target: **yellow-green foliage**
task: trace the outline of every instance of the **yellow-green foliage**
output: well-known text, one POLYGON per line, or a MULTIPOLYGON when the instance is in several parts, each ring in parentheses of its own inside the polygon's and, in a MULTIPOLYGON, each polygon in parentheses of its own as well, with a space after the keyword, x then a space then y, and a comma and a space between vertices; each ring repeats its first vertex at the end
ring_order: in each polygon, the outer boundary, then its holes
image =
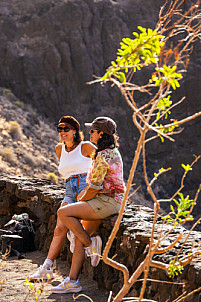
POLYGON ((51 278, 49 274, 47 274, 47 276, 49 280, 46 282, 42 281, 42 282, 33 283, 29 282, 27 278, 25 280, 24 285, 28 288, 29 292, 27 296, 28 299, 28 296, 33 297, 35 301, 39 301, 41 297, 42 293, 44 293, 45 289, 47 285, 51 280, 51 278))
POLYGON ((22 109, 24 109, 24 103, 18 100, 17 100, 13 102, 15 104, 22 109))
POLYGON ((51 180, 52 183, 56 184, 58 181, 58 177, 53 173, 49 173, 47 177, 47 179, 51 180))
POLYGON ((4 150, 3 150, 2 154, 5 161, 11 162, 14 163, 16 162, 16 156, 10 149, 6 149, 4 150))
POLYGON ((10 124, 9 131, 11 135, 14 139, 19 139, 19 140, 23 138, 23 134, 20 126, 18 122, 16 121, 10 121, 9 124, 10 124))
POLYGON ((16 98, 11 90, 7 88, 4 88, 3 91, 3 95, 7 97, 12 99, 16 98))
POLYGON ((10 129, 8 130, 12 131, 16 131, 16 128, 17 130, 20 126, 18 122, 16 121, 11 121, 9 122, 10 126, 10 129))
POLYGON ((6 149, 4 152, 5 155, 9 156, 13 154, 13 153, 10 149, 6 149))

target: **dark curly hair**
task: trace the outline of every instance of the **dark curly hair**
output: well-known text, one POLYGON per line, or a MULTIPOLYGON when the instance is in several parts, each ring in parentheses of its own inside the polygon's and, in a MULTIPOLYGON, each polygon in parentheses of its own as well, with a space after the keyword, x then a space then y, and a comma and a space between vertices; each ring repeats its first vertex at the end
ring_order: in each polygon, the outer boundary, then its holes
MULTIPOLYGON (((97 144, 97 148, 95 154, 95 159, 97 156, 98 152, 108 148, 111 149, 118 148, 119 146, 118 140, 119 138, 117 134, 118 133, 116 133, 112 135, 104 133, 103 133, 99 140, 98 140, 97 144)), ((97 132, 100 133, 100 131, 97 132)))

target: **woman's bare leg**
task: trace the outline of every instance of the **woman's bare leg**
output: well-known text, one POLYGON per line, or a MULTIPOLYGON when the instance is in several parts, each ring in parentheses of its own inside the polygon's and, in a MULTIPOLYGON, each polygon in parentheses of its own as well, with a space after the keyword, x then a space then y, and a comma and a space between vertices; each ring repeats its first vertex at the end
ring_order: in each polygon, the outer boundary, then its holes
MULTIPOLYGON (((75 238, 75 248, 73 254, 72 262, 70 271, 69 276, 71 280, 77 280, 84 261, 85 259, 85 252, 83 243, 77 238, 75 238)), ((97 220, 95 221, 83 221, 82 223, 84 226, 87 233, 91 236, 98 228, 101 223, 101 220, 97 220)))
POLYGON ((64 240, 67 234, 68 229, 66 227, 58 218, 57 223, 57 225, 55 229, 53 238, 48 252, 47 259, 49 259, 53 261, 56 259, 60 252, 62 248, 64 240))
MULTIPOLYGON (((68 231, 67 227, 63 224, 59 218, 57 218, 57 224, 54 231, 54 235, 48 252, 47 259, 49 259, 53 261, 56 259, 60 252, 62 248, 64 240, 66 236, 68 231)), ((68 203, 64 203, 60 206, 62 207, 68 205, 68 203)))
POLYGON ((80 271, 84 262, 85 258, 85 252, 83 243, 77 238, 75 238, 75 246, 73 254, 71 267, 70 269, 69 278, 76 281, 78 279, 80 271))
POLYGON ((91 244, 91 240, 89 235, 85 230, 82 225, 79 219, 85 220, 87 221, 100 220, 100 218, 90 206, 87 202, 77 202, 79 203, 69 205, 62 207, 58 210, 58 217, 66 227, 72 231, 78 239, 82 242, 85 247, 89 246, 91 244))

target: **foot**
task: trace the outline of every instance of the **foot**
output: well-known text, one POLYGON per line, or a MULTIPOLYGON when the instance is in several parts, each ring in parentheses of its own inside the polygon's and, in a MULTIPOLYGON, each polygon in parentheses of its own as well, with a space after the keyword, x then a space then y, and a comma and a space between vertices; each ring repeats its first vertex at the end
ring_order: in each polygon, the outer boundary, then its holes
POLYGON ((102 244, 102 240, 101 240, 100 236, 97 236, 92 238, 92 242, 90 246, 89 247, 85 247, 85 251, 86 255, 91 257, 91 263, 94 267, 98 265, 100 260, 102 244))
POLYGON ((72 254, 74 252, 75 242, 75 236, 73 232, 69 230, 67 234, 67 237, 70 242, 70 250, 72 254))
POLYGON ((53 269, 51 268, 47 268, 47 267, 43 265, 42 267, 42 265, 38 268, 37 272, 29 277, 29 281, 44 280, 48 280, 53 278, 53 269))
POLYGON ((58 293, 62 294, 69 293, 79 292, 83 289, 82 288, 78 280, 76 282, 72 282, 69 277, 68 277, 64 279, 62 283, 61 283, 57 286, 51 288, 52 293, 58 293))

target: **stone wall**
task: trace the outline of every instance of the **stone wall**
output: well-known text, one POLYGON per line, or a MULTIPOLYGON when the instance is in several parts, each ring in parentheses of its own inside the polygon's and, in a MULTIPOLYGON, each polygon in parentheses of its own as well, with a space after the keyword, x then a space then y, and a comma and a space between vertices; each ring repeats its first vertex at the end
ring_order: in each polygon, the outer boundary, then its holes
MULTIPOLYGON (((64 190, 62 186, 52 185, 48 180, 28 179, 20 177, 12 177, 0 176, 0 227, 2 228, 5 223, 9 221, 13 214, 19 214, 26 211, 35 222, 36 230, 35 242, 38 249, 47 252, 51 241, 56 221, 56 212, 63 197, 64 190)), ((152 226, 153 212, 150 208, 128 204, 125 212, 118 232, 111 249, 110 253, 110 257, 114 256, 117 261, 126 265, 131 273, 135 270, 146 255, 152 226)), ((194 261, 184 269, 183 273, 173 280, 169 278, 165 272, 159 269, 151 268, 149 275, 149 279, 164 280, 160 285, 156 282, 148 281, 145 294, 146 297, 160 302, 171 301, 185 289, 189 292, 201 286, 201 265, 199 260, 194 261), (171 282, 184 283, 185 287, 181 285, 171 283, 171 282)), ((96 268, 91 267, 89 258, 84 262, 83 271, 84 273, 98 282, 98 286, 108 292, 112 290, 115 294, 120 289, 123 281, 123 277, 122 273, 106 265, 102 260, 96 268)), ((113 217, 103 221, 103 223, 98 231, 103 241, 104 246, 117 217, 113 217)), ((175 232, 171 233, 171 236, 163 240, 161 247, 165 247, 169 245, 179 233, 183 233, 185 238, 187 234, 187 230, 180 228, 175 232)), ((194 244, 198 243, 201 239, 201 232, 193 232, 185 246, 185 251, 194 244)), ((61 258, 70 261, 72 256, 69 250, 69 244, 66 242, 60 255, 61 258)), ((181 245, 177 244, 174 249, 169 252, 168 256, 162 255, 156 259, 167 262, 168 257, 173 257, 177 252, 181 245)), ((138 281, 132 288, 129 294, 131 296, 135 296, 139 295, 142 282, 138 281)), ((200 294, 196 293, 185 301, 199 302, 201 298, 200 294)), ((161 221, 159 220, 156 226, 155 238, 159 234, 161 226, 161 221)), ((168 232, 168 226, 163 229, 168 232)))

